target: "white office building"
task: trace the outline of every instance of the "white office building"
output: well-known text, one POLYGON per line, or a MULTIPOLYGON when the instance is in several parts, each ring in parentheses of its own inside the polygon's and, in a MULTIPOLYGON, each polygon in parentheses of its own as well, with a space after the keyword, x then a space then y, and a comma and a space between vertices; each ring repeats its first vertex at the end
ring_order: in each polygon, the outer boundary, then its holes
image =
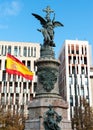
POLYGON ((0 41, 0 105, 4 107, 6 110, 9 109, 17 111, 21 113, 27 114, 27 106, 28 102, 32 100, 32 98, 34 95, 37 79, 37 77, 35 71, 35 60, 37 60, 40 56, 40 44, 38 43, 34 43, 18 42, 14 42, 0 41), (9 53, 17 58, 26 65, 29 69, 30 70, 34 73, 33 80, 31 81, 24 78, 23 77, 10 74, 6 73, 6 57, 7 53, 9 53))
POLYGON ((66 100, 68 103, 68 119, 72 118, 73 116, 75 106, 79 106, 80 105, 80 101, 85 98, 90 104, 90 105, 92 104, 91 99, 91 90, 90 73, 90 67, 92 58, 91 57, 91 51, 90 46, 88 42, 88 41, 70 40, 65 40, 65 41, 62 47, 59 55, 59 59, 61 63, 59 70, 60 74, 59 75, 59 87, 60 93, 64 100, 66 100))

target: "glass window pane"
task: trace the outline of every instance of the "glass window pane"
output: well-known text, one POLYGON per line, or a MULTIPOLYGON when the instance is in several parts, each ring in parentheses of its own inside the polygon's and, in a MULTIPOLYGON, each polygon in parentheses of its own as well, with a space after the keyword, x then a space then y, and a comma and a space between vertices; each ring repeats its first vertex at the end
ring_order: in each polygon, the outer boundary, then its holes
POLYGON ((34 57, 36 57, 36 47, 34 47, 34 57))
POLYGON ((24 55, 26 58, 27 54, 27 47, 24 47, 23 53, 23 57, 24 55))
POLYGON ((33 56, 33 47, 31 47, 31 56, 33 56))
POLYGON ((17 46, 15 46, 14 49, 14 55, 17 56, 18 50, 17 46))
POLYGON ((28 57, 32 56, 30 54, 30 46, 28 49, 28 57))
POLYGON ((11 53, 11 46, 8 46, 8 53, 12 54, 11 53))

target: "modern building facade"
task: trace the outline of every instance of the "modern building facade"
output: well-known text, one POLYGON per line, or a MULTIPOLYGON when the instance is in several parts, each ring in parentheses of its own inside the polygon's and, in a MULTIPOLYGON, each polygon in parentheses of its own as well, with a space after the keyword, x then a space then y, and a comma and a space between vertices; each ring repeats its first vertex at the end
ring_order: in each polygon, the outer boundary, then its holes
POLYGON ((59 70, 59 87, 60 93, 63 98, 63 99, 67 101, 69 106, 68 113, 68 119, 72 118, 74 113, 74 110, 75 106, 79 106, 80 105, 80 101, 85 98, 90 104, 90 105, 92 104, 91 99, 91 90, 90 73, 91 57, 91 53, 90 46, 88 42, 88 41, 70 40, 65 40, 65 41, 62 47, 59 55, 59 59, 61 63, 59 70))
POLYGON ((16 111, 16 110, 21 113, 27 114, 27 105, 30 100, 32 100, 32 98, 34 95, 37 79, 37 77, 35 71, 35 60, 39 58, 40 56, 40 45, 39 43, 35 43, 17 42, 12 42, 0 41, 0 102, 1 106, 3 106, 6 110, 9 109, 16 111), (6 57, 7 53, 9 53, 17 58, 26 65, 29 69, 30 70, 34 73, 34 76, 32 81, 26 79, 20 76, 12 75, 6 73, 6 57))

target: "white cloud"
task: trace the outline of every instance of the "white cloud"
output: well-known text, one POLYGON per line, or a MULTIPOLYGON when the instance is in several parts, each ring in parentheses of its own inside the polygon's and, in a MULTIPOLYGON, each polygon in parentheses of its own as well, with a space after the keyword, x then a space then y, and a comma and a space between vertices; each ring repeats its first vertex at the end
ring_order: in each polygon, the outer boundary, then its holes
POLYGON ((16 15, 20 12, 21 6, 20 2, 16 0, 12 0, 10 1, 5 1, 1 3, 0 4, 0 16, 9 16, 16 15))

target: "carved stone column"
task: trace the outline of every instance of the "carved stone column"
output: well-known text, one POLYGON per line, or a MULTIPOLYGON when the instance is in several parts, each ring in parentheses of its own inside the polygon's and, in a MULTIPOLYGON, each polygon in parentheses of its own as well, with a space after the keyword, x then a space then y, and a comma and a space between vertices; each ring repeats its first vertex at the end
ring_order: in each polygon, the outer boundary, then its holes
POLYGON ((67 120, 67 112, 68 106, 67 102, 65 102, 59 94, 58 81, 58 79, 59 73, 58 73, 60 62, 54 58, 54 56, 53 49, 50 47, 42 46, 41 49, 41 55, 40 59, 38 59, 35 63, 35 64, 37 67, 37 72, 38 78, 36 92, 36 97, 31 102, 28 107, 29 113, 29 119, 26 121, 25 130, 45 130, 43 122, 44 122, 44 114, 48 109, 49 105, 53 105, 52 106, 58 115, 62 116, 62 122, 61 120, 58 126, 59 126, 61 130, 71 130, 71 122, 67 120), (47 53, 46 54, 46 50, 45 52, 46 48, 47 49, 47 53), (43 47, 43 51, 42 49, 43 47))

